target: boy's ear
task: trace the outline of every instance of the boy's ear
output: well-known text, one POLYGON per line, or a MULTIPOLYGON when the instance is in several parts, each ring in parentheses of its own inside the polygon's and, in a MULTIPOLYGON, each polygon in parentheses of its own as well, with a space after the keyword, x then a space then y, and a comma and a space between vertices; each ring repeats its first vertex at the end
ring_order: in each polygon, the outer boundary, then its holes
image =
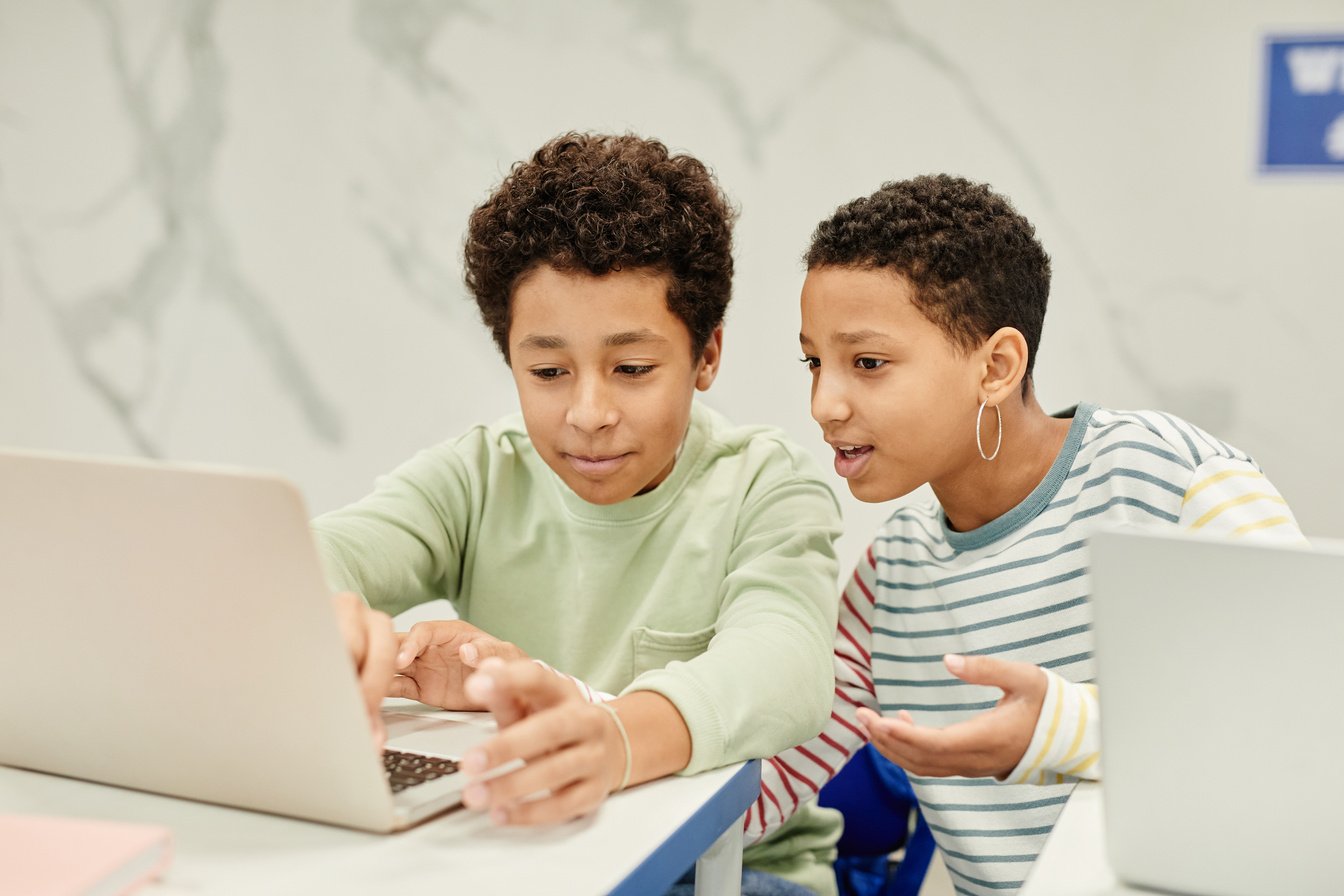
POLYGON ((698 360, 698 368, 695 383, 695 388, 700 391, 705 391, 711 386, 717 375, 721 359, 722 349, 723 327, 719 325, 711 334, 698 360))
POLYGON ((980 392, 990 406, 997 406, 1017 390, 1026 374, 1029 357, 1029 349, 1025 338, 1020 331, 1012 327, 1003 327, 990 336, 982 345, 980 352, 983 364, 980 392))

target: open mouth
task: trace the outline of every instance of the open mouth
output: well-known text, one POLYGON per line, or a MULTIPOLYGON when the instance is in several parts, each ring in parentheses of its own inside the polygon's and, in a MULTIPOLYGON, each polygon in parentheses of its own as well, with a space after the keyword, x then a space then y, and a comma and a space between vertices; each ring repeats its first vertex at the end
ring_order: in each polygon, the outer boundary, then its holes
POLYGON ((858 475, 866 465, 874 450, 873 445, 836 445, 834 466, 838 475, 845 478, 851 478, 858 475))

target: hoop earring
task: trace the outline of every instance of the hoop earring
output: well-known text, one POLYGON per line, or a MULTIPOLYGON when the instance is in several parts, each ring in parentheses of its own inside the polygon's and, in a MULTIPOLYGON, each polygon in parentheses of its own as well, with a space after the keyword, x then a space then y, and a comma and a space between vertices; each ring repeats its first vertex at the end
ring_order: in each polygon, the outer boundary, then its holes
POLYGON ((982 458, 986 461, 993 461, 997 456, 1002 444, 1003 431, 1001 410, 998 406, 994 406, 998 420, 998 436, 993 454, 986 455, 981 441, 981 417, 989 399, 986 398, 979 407, 976 420, 976 437, 977 447, 982 458))

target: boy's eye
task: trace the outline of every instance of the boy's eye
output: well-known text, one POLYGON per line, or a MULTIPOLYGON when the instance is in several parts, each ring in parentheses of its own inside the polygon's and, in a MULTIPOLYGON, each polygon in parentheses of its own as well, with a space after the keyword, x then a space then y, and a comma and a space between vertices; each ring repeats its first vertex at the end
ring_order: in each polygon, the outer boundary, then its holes
POLYGON ((871 371, 876 370, 889 363, 885 360, 867 357, 857 358, 855 364, 862 369, 871 371))
POLYGON ((820 365, 820 359, 814 356, 805 356, 799 359, 801 363, 803 363, 810 369, 816 370, 820 365))
POLYGON ((530 371, 533 376, 541 380, 546 381, 553 380, 564 374, 563 368, 553 367, 544 368, 534 369, 530 371))
POLYGON ((638 377, 646 375, 654 370, 654 365, 618 365, 615 370, 623 376, 634 377, 638 377))

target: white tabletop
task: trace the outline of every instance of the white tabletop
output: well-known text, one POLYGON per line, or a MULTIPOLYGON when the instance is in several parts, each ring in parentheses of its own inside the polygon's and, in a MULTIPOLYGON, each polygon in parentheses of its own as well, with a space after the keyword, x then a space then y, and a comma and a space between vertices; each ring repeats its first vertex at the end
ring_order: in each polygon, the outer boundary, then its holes
POLYGON ((543 829, 496 828, 482 814, 460 809, 400 834, 378 835, 139 792, 0 766, 0 812, 65 815, 160 824, 173 830, 174 858, 164 879, 147 891, 155 895, 212 893, 287 894, 302 892, 331 894, 389 892, 545 893, 549 894, 658 893, 690 867, 722 833, 733 829, 759 790, 758 760, 692 776, 667 778, 612 796, 593 817, 543 829))

